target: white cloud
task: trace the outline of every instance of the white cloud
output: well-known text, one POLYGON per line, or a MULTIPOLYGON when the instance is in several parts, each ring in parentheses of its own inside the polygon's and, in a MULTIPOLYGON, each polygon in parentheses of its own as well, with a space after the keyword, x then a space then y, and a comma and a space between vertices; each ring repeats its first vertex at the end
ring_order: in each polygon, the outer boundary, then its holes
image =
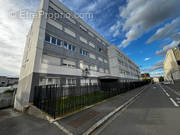
POLYGON ((145 58, 144 61, 146 61, 150 60, 150 58, 145 58))
POLYGON ((6 0, 4 1, 0 1, 0 46, 0 56, 1 60, 0 65, 0 74, 6 74, 4 73, 11 75, 18 75, 20 70, 21 63, 23 52, 24 49, 26 36, 32 20, 24 20, 20 19, 10 16, 10 11, 18 11, 22 9, 25 5, 24 6, 22 2, 20 7, 12 0, 6 0))
POLYGON ((156 55, 162 55, 166 54, 166 52, 170 49, 177 47, 180 42, 178 41, 172 41, 171 43, 164 47, 163 48, 162 50, 156 51, 156 55))
POLYGON ((150 72, 150 76, 153 77, 154 77, 164 76, 164 71, 156 71, 154 72, 150 72))
POLYGON ((156 40, 160 40, 164 39, 169 38, 177 40, 180 40, 180 35, 179 37, 180 33, 179 35, 180 29, 180 18, 176 18, 178 19, 174 19, 171 23, 166 24, 164 27, 158 29, 154 35, 150 38, 148 39, 147 43, 150 43, 156 40))
POLYGON ((120 16, 124 21, 123 27, 123 31, 126 32, 126 39, 123 40, 121 44, 121 47, 125 47, 129 45, 130 42, 137 39, 143 34, 147 32, 153 28, 161 24, 166 20, 169 19, 173 18, 178 16, 180 11, 179 4, 180 6, 180 1, 178 0, 127 0, 127 6, 121 8, 120 16))
POLYGON ((152 67, 148 69, 149 71, 150 72, 161 69, 163 69, 163 65, 164 61, 157 61, 159 62, 155 63, 152 67))
POLYGON ((114 23, 114 25, 110 27, 110 32, 113 33, 113 37, 117 37, 120 33, 120 27, 122 27, 122 23, 119 21, 117 21, 115 25, 114 23))

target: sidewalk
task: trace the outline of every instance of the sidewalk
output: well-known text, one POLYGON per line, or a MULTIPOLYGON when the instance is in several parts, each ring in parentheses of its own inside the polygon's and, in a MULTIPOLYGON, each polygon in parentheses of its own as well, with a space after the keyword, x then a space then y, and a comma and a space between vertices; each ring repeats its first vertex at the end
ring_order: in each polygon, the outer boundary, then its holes
POLYGON ((63 135, 64 133, 59 130, 54 124, 51 124, 47 121, 40 119, 24 114, 16 112, 11 109, 2 109, 4 110, 0 110, 0 135, 63 135))
POLYGON ((176 82, 174 83, 176 84, 174 84, 166 85, 171 88, 180 94, 180 81, 176 82))
POLYGON ((127 101, 131 98, 137 94, 141 91, 143 87, 141 87, 136 89, 135 89, 119 95, 119 96, 114 97, 98 104, 88 109, 86 109, 77 113, 74 114, 66 117, 62 119, 57 121, 58 123, 73 134, 76 135, 80 135, 90 128, 97 122, 114 110, 118 107, 125 103, 127 101))
MULTIPOLYGON (((111 112, 113 111, 123 104, 131 98, 138 94, 142 89, 144 87, 141 87, 127 92, 115 97, 108 99, 107 100, 97 104, 88 109, 81 111, 66 117, 62 119, 57 121, 58 123, 74 135, 80 135, 86 131, 93 126, 93 125, 111 112)), ((58 126, 45 120, 39 119, 29 115, 13 111, 12 109, 2 109, 4 110, 0 110, 0 134, 5 135, 65 135, 65 133, 61 130, 60 130, 58 126)))

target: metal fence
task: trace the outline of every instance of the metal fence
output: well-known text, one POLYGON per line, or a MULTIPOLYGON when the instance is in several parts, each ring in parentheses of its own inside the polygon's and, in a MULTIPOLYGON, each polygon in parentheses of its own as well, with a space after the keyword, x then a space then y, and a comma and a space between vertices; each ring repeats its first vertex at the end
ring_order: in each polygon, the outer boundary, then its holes
POLYGON ((61 116, 71 112, 73 112, 81 108, 98 102, 111 97, 115 96, 119 94, 127 91, 144 85, 148 83, 149 82, 123 82, 125 83, 120 83, 104 85, 95 85, 75 86, 67 86, 69 87, 55 85, 37 86, 35 87, 34 96, 34 105, 51 115, 52 117, 56 118, 57 116, 61 116))

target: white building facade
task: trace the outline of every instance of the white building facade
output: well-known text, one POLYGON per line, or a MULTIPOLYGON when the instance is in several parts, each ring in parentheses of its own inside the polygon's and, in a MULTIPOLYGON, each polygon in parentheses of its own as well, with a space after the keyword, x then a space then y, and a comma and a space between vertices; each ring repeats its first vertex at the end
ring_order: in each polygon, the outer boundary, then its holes
POLYGON ((165 80, 170 81, 180 81, 180 44, 178 47, 171 49, 167 51, 165 60, 164 61, 164 66, 165 80))
POLYGON ((138 66, 129 58, 116 46, 114 45, 110 45, 112 46, 109 46, 108 50, 109 60, 109 64, 111 75, 126 79, 131 80, 140 80, 140 70, 138 66))
MULTIPOLYGON (((96 84, 100 81, 98 78, 106 76, 114 76, 117 69, 109 68, 112 63, 108 62, 111 60, 111 55, 108 51, 108 47, 112 45, 100 35, 81 19, 76 16, 71 10, 66 7, 58 0, 41 0, 41 2, 37 12, 37 15, 34 19, 30 30, 27 36, 26 45, 24 51, 24 55, 22 63, 18 87, 17 93, 15 99, 15 105, 14 105, 17 110, 23 110, 25 106, 29 104, 29 102, 33 102, 34 91, 34 87, 40 85, 49 85, 53 84, 64 85, 76 85, 76 86, 85 84, 96 84)), ((116 77, 123 77, 127 79, 138 79, 135 69, 136 66, 128 57, 124 55, 125 58, 124 61, 129 61, 128 70, 124 69, 123 66, 122 74, 116 74, 116 77)), ((122 67, 118 67, 119 70, 122 67)))

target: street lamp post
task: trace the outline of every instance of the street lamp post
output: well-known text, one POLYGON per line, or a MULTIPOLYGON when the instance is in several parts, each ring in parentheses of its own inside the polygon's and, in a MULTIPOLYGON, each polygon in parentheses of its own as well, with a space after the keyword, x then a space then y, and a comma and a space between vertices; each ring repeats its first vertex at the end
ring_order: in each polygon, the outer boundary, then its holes
POLYGON ((85 86, 86 84, 86 80, 88 77, 89 73, 89 69, 88 68, 84 68, 86 69, 82 70, 82 76, 84 77, 85 81, 85 86))

